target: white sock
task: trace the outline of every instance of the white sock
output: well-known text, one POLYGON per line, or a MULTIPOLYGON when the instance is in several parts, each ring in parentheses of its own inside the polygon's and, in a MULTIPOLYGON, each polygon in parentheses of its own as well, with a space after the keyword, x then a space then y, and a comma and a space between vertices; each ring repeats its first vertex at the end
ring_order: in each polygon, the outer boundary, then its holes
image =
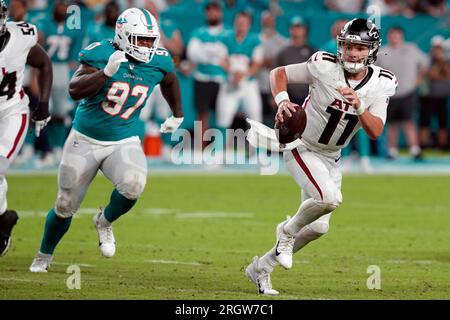
POLYGON ((273 271, 274 267, 278 265, 278 261, 277 263, 275 256, 276 258, 275 251, 275 247, 270 250, 263 256, 260 258, 259 259, 258 264, 260 268, 260 269, 264 269, 266 272, 270 273, 273 271))
POLYGON ((293 248, 293 253, 295 253, 302 249, 305 246, 310 242, 319 238, 323 235, 311 230, 309 226, 305 226, 298 234, 296 237, 293 248))
POLYGON ((399 153, 397 148, 389 148, 388 150, 388 154, 392 157, 398 157, 399 153))
POLYGON ((420 154, 421 150, 420 147, 416 146, 412 146, 409 151, 411 152, 409 153, 413 156, 417 156, 416 155, 420 154))
POLYGON ((105 217, 103 212, 102 212, 99 218, 99 223, 104 227, 110 227, 111 225, 111 224, 105 217))

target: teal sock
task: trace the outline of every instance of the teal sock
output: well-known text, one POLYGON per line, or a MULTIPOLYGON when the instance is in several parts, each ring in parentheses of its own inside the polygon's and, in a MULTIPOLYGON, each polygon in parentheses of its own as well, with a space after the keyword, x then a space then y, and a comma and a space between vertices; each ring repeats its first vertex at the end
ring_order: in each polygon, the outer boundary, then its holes
POLYGON ((57 216, 53 208, 49 212, 46 219, 45 226, 44 235, 41 243, 40 252, 47 254, 53 254, 54 251, 57 245, 69 228, 73 217, 67 218, 61 218, 57 216))
POLYGON ((129 211, 134 205, 137 201, 137 199, 131 200, 125 197, 116 190, 115 188, 111 195, 110 202, 104 210, 104 218, 111 223, 118 219, 122 215, 129 211))

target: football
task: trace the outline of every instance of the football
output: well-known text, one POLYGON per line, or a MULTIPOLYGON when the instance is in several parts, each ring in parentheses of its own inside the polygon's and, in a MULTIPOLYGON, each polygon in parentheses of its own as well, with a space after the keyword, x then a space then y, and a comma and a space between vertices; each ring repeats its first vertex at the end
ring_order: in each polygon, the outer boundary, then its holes
POLYGON ((279 142, 285 144, 289 143, 301 137, 302 134, 305 129, 307 121, 306 113, 302 107, 297 104, 292 104, 296 110, 296 111, 292 113, 292 117, 288 117, 285 113, 283 116, 284 122, 279 122, 277 120, 275 124, 276 134, 279 142))

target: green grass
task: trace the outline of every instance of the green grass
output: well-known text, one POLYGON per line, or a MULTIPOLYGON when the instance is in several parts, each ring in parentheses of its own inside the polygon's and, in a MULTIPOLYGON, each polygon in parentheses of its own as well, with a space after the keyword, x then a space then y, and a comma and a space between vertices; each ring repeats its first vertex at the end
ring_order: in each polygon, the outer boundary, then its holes
MULTIPOLYGON (((37 213, 22 217, 14 231, 12 248, 6 256, 0 259, 0 299, 270 299, 256 295, 256 288, 244 275, 243 271, 254 255, 261 255, 274 244, 276 224, 297 209, 299 202, 299 190, 290 176, 188 176, 159 176, 149 177, 146 191, 132 211, 114 224, 117 247, 116 257, 109 259, 102 258, 97 247, 97 236, 91 222, 92 214, 79 214, 55 253, 54 264, 48 274, 31 274, 27 270, 39 246, 45 217, 37 213), (68 264, 81 264, 81 290, 69 290, 66 286, 68 264), (195 263, 191 264, 171 264, 151 263, 147 260, 164 260, 195 263), (213 214, 217 217, 191 218, 202 213, 213 214)), ((294 267, 288 271, 278 268, 272 274, 273 287, 281 292, 281 296, 271 299, 450 299, 450 195, 450 177, 362 176, 349 176, 343 180, 344 204, 332 215, 330 233, 306 247, 294 257, 294 267), (378 265, 381 269, 381 290, 368 290, 366 286, 368 265, 378 265)), ((9 207, 20 211, 47 211, 53 205, 56 192, 56 176, 9 176, 9 207)), ((81 208, 96 208, 107 203, 112 187, 109 181, 98 176, 88 192, 81 208)))

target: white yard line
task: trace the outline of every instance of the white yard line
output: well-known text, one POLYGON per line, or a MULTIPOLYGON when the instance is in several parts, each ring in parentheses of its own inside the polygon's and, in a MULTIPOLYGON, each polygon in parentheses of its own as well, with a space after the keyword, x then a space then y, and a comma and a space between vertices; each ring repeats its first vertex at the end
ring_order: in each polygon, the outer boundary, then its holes
POLYGON ((145 262, 153 264, 172 264, 185 265, 198 266, 202 266, 206 265, 204 263, 196 262, 185 262, 181 261, 165 260, 145 260, 145 262))
POLYGON ((190 212, 188 213, 180 213, 176 214, 176 218, 184 219, 188 219, 217 218, 251 218, 255 217, 253 213, 235 212, 190 212))
POLYGON ((6 278, 2 277, 1 279, 0 277, 0 281, 8 281, 21 282, 38 283, 45 283, 45 281, 31 279, 17 278, 6 278))
POLYGON ((95 265, 82 263, 72 262, 74 263, 62 262, 52 262, 53 265, 60 265, 65 266, 76 265, 80 267, 94 268, 97 266, 95 265))
POLYGON ((398 260, 388 260, 384 261, 387 263, 394 264, 415 264, 426 265, 430 265, 434 263, 432 260, 408 260, 400 259, 398 260))

